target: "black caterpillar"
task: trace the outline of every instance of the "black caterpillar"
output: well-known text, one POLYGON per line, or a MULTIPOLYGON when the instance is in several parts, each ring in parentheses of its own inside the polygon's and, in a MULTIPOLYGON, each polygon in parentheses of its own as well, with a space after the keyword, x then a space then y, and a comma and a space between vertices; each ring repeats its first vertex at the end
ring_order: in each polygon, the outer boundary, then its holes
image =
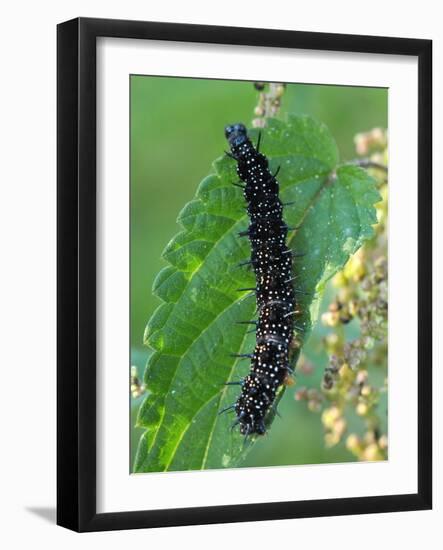
POLYGON ((260 136, 256 148, 252 143, 243 124, 236 124, 225 127, 225 134, 231 150, 227 154, 237 162, 237 173, 244 186, 240 184, 244 191, 250 223, 248 230, 240 234, 249 236, 251 247, 251 264, 256 277, 256 288, 250 290, 255 290, 258 315, 258 321, 244 321, 256 325, 256 345, 252 354, 240 355, 251 358, 250 373, 239 383, 242 388, 236 403, 227 409, 235 410, 237 418, 233 426, 240 424, 240 433, 246 436, 253 434, 263 435, 266 431, 265 417, 274 405, 277 391, 292 371, 289 365, 289 354, 295 326, 294 317, 296 304, 292 273, 292 252, 286 245, 288 229, 282 217, 283 205, 279 198, 279 185, 276 179, 277 171, 274 175, 269 170, 267 158, 259 152, 260 136))

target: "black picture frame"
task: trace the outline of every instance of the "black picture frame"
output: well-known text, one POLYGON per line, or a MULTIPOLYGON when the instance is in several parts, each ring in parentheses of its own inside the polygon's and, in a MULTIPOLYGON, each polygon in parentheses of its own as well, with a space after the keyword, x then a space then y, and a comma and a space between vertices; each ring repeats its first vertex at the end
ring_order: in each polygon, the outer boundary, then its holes
POLYGON ((432 343, 432 182, 432 44, 430 40, 336 34, 150 22, 79 18, 58 25, 57 131, 58 229, 58 270, 57 437, 57 524, 78 532, 307 517, 430 509, 432 505, 432 389, 431 355, 432 343), (96 506, 96 186, 96 41, 97 37, 109 37, 287 48, 416 56, 418 60, 418 355, 418 490, 416 494, 236 505, 112 513, 96 513, 96 506))

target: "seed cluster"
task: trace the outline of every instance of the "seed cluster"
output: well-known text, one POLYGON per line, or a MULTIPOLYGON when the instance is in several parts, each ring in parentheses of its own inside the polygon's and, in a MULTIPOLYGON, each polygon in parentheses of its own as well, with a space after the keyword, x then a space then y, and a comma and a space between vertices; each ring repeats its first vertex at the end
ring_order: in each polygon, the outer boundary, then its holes
POLYGON ((278 388, 284 383, 287 376, 292 371, 289 366, 289 351, 294 329, 295 292, 292 281, 292 252, 286 245, 288 229, 282 218, 283 206, 279 198, 279 186, 275 176, 269 171, 267 158, 252 144, 242 123, 225 127, 225 134, 230 146, 230 154, 237 162, 237 174, 244 184, 244 191, 250 223, 247 233, 251 244, 251 262, 256 278, 256 296, 258 315, 256 326, 256 345, 251 357, 251 371, 241 383, 242 389, 234 408, 241 433, 245 435, 265 433, 265 416, 273 405, 278 388))

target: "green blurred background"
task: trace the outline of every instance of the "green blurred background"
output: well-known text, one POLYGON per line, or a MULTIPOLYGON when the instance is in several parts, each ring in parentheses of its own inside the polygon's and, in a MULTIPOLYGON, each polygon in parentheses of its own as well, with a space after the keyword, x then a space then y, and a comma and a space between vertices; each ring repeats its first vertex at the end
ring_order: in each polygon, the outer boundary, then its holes
MULTIPOLYGON (((137 366, 141 377, 150 350, 143 346, 143 331, 148 320, 160 301, 150 293, 156 273, 166 264, 161 258, 162 251, 168 242, 180 229, 175 220, 185 203, 193 198, 198 184, 211 170, 211 163, 227 149, 223 128, 227 123, 242 122, 250 126, 258 94, 251 82, 206 80, 163 77, 131 76, 131 351, 131 364, 137 366)), ((355 134, 378 126, 387 128, 387 89, 299 84, 288 84, 282 101, 281 118, 288 112, 309 114, 328 125, 338 144, 341 158, 344 162, 355 157, 353 138, 355 134)), ((243 466, 256 466, 354 461, 353 456, 340 444, 331 449, 325 449, 320 416, 307 411, 306 404, 294 401, 294 391, 289 387, 279 408, 282 419, 277 418, 269 435, 255 444, 243 466)), ((297 387, 304 385, 318 387, 328 358, 322 349, 321 340, 328 330, 318 324, 304 350, 305 356, 317 366, 309 377, 297 375, 297 387)), ((131 465, 142 430, 134 428, 136 413, 142 398, 131 400, 132 417, 131 428, 131 465)), ((346 329, 350 336, 358 334, 358 327, 352 322, 346 329)), ((351 419, 357 431, 361 420, 351 419)))

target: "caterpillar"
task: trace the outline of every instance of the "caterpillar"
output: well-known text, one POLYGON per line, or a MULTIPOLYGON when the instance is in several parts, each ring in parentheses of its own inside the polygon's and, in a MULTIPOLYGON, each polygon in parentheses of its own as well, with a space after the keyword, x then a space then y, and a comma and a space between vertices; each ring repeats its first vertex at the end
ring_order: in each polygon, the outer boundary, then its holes
POLYGON ((241 392, 235 404, 227 408, 234 410, 236 414, 235 426, 240 424, 240 433, 246 436, 254 434, 262 435, 266 433, 265 418, 274 405, 278 389, 292 372, 289 362, 289 354, 295 326, 294 321, 296 303, 292 272, 293 253, 286 243, 288 228, 283 219, 283 205, 279 198, 279 185, 276 178, 278 171, 272 174, 266 157, 259 151, 260 135, 256 148, 252 143, 242 123, 225 126, 225 136, 228 141, 230 150, 227 154, 237 162, 237 173, 242 183, 238 183, 243 189, 243 193, 247 203, 247 210, 250 222, 247 230, 240 235, 248 236, 251 244, 251 256, 250 260, 256 279, 255 291, 258 317, 258 321, 239 321, 245 323, 250 323, 256 325, 256 342, 254 350, 251 354, 240 354, 239 357, 249 357, 251 361, 249 374, 240 382, 241 392))

